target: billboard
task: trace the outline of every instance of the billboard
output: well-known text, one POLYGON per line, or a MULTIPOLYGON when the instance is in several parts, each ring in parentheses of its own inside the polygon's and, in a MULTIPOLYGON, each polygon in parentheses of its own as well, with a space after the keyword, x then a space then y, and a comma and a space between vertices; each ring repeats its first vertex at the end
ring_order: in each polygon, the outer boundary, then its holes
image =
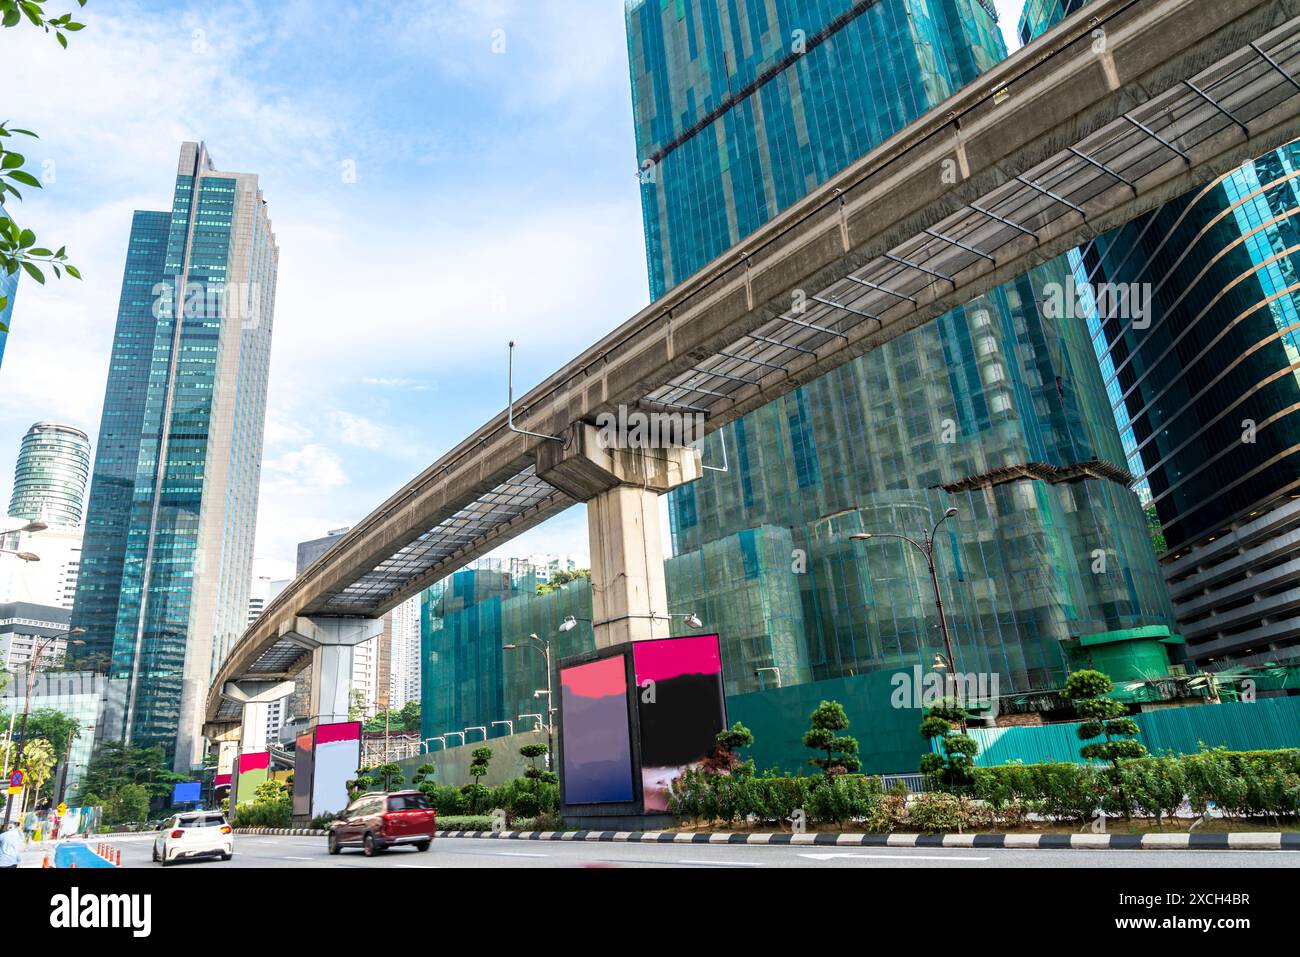
MULTIPOLYGON (((355 778, 360 765, 362 726, 360 722, 347 722, 338 724, 320 725, 315 730, 312 760, 310 817, 315 818, 325 814, 337 814, 347 807, 349 800, 346 782, 355 778)), ((295 783, 299 780, 295 772, 295 783)))
POLYGON ((202 786, 200 782, 183 782, 174 784, 172 800, 172 805, 178 805, 190 803, 199 803, 201 799, 201 792, 202 786))
POLYGON ((560 669, 563 802, 567 804, 609 804, 627 802, 634 800, 633 763, 629 718, 626 656, 621 654, 560 669))
POLYGON ((294 760, 294 778, 292 808, 292 815, 296 818, 310 818, 314 768, 314 732, 310 730, 297 736, 294 760))
POLYGON ((717 746, 716 735, 727 727, 719 638, 716 634, 636 642, 631 646, 637 698, 643 800, 645 813, 668 811, 668 797, 672 782, 687 768, 706 758, 717 746))
POLYGON ((236 757, 232 774, 232 786, 229 806, 232 812, 239 804, 254 802, 256 790, 269 779, 270 759, 269 752, 242 753, 236 757))

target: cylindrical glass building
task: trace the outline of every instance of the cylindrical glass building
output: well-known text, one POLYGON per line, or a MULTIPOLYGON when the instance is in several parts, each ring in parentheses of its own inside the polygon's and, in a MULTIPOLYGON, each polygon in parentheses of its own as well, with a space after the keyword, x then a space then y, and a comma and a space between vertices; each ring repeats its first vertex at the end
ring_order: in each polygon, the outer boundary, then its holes
POLYGON ((23 438, 15 470, 15 477, 9 509, 9 515, 30 520, 40 519, 52 525, 81 526, 84 497, 90 469, 90 441, 85 432, 72 426, 50 422, 38 422, 31 427, 23 438))

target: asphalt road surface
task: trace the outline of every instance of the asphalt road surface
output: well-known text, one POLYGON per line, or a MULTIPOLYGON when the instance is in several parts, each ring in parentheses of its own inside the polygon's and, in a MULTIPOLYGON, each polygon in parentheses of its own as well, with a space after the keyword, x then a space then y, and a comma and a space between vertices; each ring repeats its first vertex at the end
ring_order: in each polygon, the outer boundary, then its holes
MULTIPOLYGON (((1139 868, 1226 868, 1300 867, 1300 851, 1138 850, 875 848, 804 846, 635 844, 446 838, 436 840, 428 853, 400 847, 371 858, 351 849, 330 857, 324 837, 236 836, 233 861, 180 862, 167 870, 181 875, 188 869, 226 868, 387 868, 391 869, 561 867, 654 867, 735 869, 824 868, 910 868, 939 867, 965 869, 1042 867, 1139 868)), ((123 868, 162 868, 151 861, 153 834, 101 839, 122 853, 123 868)), ((39 867, 47 846, 28 848, 23 867, 39 867)))

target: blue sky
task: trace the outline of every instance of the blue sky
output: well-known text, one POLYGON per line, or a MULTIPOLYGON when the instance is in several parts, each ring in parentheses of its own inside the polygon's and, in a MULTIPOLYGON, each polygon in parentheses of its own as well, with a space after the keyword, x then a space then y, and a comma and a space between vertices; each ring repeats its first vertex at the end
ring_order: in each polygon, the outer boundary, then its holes
MULTIPOLYGON (((68 50, 30 29, 0 30, 0 58, 27 89, 40 89, 7 118, 43 137, 25 151, 47 184, 13 211, 48 244, 66 244, 85 281, 20 286, 0 380, 0 495, 7 504, 18 440, 37 419, 60 419, 97 433, 131 212, 168 208, 180 142, 205 140, 220 170, 258 172, 281 250, 257 553, 257 574, 288 577, 295 543, 356 521, 460 438, 505 406, 506 343, 517 340, 517 387, 529 387, 648 302, 620 0, 399 0, 395 2, 90 0, 68 50)), ((585 515, 577 508, 513 544, 511 552, 586 552, 585 515)), ((1020 3, 998 0, 1005 31, 1012 31, 1020 3)))

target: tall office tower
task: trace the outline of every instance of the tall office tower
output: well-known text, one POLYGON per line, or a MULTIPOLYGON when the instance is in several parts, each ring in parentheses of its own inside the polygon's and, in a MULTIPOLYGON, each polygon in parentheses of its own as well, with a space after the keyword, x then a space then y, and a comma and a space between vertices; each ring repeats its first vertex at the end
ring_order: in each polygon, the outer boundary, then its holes
POLYGON ((1018 23, 1017 32, 1022 44, 1030 41, 1070 14, 1083 7, 1090 0, 1027 0, 1018 23))
POLYGON ((420 624, 421 598, 417 596, 404 602, 391 612, 392 628, 390 687, 390 707, 398 711, 410 701, 420 701, 420 624))
POLYGON ((40 519, 48 524, 73 527, 81 525, 85 492, 90 470, 90 443, 86 433, 72 426, 49 422, 38 422, 31 427, 23 438, 16 465, 14 481, 8 515, 32 520, 40 519))
MULTIPOLYGON (((1109 310, 1092 324, 1095 343, 1133 470, 1145 480, 1167 550, 1161 559, 1190 658, 1211 669, 1300 657, 1300 345, 1300 144, 1297 140, 1088 243, 1080 252, 1079 283, 1122 283, 1147 305, 1142 316, 1130 308, 1109 310)), ((1041 21, 1044 30, 1061 17, 1041 21)))
POLYGON ((162 745, 173 754, 176 768, 188 770, 200 753, 202 710, 211 675, 246 625, 279 250, 255 174, 217 172, 203 143, 182 145, 171 211, 134 213, 86 521, 85 552, 72 621, 87 630, 78 659, 117 678, 123 692, 98 737, 141 745, 162 745))
MULTIPOLYGON (((883 707, 888 708, 888 675, 897 668, 928 667, 944 649, 926 561, 900 541, 849 542, 852 533, 922 535, 952 506, 960 512, 939 531, 936 559, 959 671, 998 673, 1002 693, 1058 687, 1069 667, 1094 659, 1122 677, 1170 660, 1172 609, 1149 539, 1085 325, 1050 319, 1041 304, 1071 273, 1061 256, 727 426, 705 444, 706 460, 720 463, 725 442, 729 467, 670 494, 674 551, 667 573, 671 609, 695 612, 723 636, 728 693, 853 675, 862 694, 884 686, 883 707)), ((1006 56, 991 5, 977 0, 829 0, 808 4, 703 0, 641 2, 627 7, 634 112, 652 290, 658 296, 1006 56)), ((833 309, 815 320, 831 326, 841 318, 833 309)))

